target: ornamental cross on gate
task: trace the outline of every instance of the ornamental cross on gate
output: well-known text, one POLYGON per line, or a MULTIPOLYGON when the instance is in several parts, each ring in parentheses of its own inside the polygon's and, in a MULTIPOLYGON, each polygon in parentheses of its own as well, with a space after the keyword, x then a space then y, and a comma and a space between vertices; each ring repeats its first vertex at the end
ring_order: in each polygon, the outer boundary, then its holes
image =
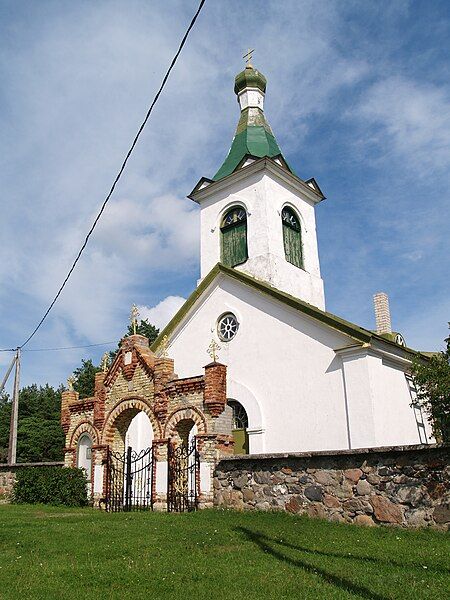
POLYGON ((133 303, 131 310, 130 316, 130 320, 134 336, 135 334, 136 336, 137 328, 137 320, 139 316, 139 312, 137 306, 133 303))
POLYGON ((213 338, 208 348, 208 353, 214 363, 217 359, 218 358, 217 353, 221 348, 214 338, 213 338))
POLYGON ((168 356, 168 347, 169 343, 168 336, 164 335, 161 341, 161 343, 159 349, 159 357, 162 358, 167 358, 168 356))
POLYGON ((108 370, 110 363, 110 357, 108 352, 105 352, 102 357, 101 361, 100 366, 103 372, 106 373, 108 370))

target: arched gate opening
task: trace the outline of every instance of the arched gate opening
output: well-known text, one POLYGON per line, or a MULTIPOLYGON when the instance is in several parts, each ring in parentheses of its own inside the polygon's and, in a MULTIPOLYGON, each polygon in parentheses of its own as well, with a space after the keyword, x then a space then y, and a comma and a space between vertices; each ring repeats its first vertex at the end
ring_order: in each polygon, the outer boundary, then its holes
POLYGON ((153 446, 153 430, 151 422, 147 414, 137 408, 132 407, 121 412, 114 421, 111 427, 111 438, 112 444, 108 446, 107 465, 107 509, 111 512, 153 509, 156 469, 156 464, 153 446))

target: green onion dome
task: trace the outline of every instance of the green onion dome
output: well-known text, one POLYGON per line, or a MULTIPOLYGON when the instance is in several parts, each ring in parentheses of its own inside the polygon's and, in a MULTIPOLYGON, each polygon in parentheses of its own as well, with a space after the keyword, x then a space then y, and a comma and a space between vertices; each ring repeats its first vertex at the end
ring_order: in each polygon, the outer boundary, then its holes
POLYGON ((249 87, 252 88, 258 88, 261 92, 265 93, 267 81, 263 74, 249 65, 241 72, 236 76, 234 90, 236 94, 238 94, 245 89, 249 87))

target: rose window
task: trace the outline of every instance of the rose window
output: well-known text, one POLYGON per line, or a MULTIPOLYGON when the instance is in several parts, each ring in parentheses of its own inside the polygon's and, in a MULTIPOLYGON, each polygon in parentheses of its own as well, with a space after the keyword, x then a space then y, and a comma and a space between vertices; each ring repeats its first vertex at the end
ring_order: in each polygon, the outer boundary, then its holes
POLYGON ((231 340, 236 334, 239 328, 239 324, 234 314, 228 312, 219 319, 217 327, 219 338, 223 341, 227 342, 231 340))

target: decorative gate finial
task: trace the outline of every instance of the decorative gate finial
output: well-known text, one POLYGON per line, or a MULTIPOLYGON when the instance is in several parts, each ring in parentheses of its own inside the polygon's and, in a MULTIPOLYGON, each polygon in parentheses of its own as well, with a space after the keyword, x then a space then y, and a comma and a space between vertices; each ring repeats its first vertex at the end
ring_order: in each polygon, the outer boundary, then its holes
POLYGON ((207 351, 213 362, 216 362, 218 357, 217 353, 221 348, 214 338, 213 337, 207 351))
POLYGON ((158 353, 160 358, 167 358, 168 356, 168 336, 164 335, 161 342, 159 349, 159 353, 158 353))
POLYGON ((73 373, 72 376, 71 374, 67 379, 67 386, 69 391, 74 391, 74 385, 76 382, 76 378, 73 373))
POLYGON ((108 370, 110 362, 110 357, 108 352, 105 352, 102 357, 100 365, 102 371, 106 373, 108 370))
POLYGON ((137 307, 134 303, 131 309, 130 317, 130 321, 132 326, 134 336, 135 334, 136 336, 137 326, 137 320, 140 315, 137 307))

